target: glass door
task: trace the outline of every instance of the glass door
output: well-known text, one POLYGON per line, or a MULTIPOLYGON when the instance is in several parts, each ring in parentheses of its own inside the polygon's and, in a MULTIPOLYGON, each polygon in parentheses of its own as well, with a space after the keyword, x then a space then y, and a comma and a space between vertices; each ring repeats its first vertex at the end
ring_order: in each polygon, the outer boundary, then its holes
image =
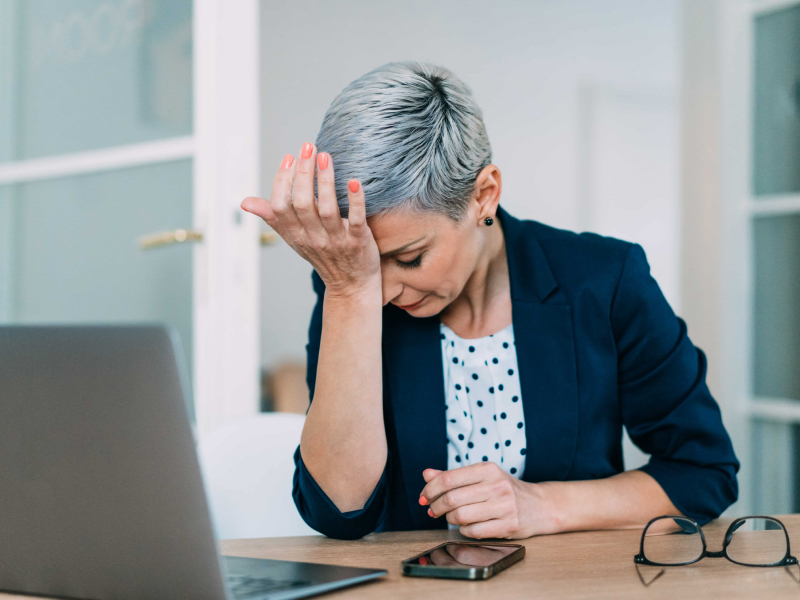
MULTIPOLYGON (((256 195, 258 190, 226 185, 230 176, 229 158, 210 148, 225 143, 215 132, 229 106, 209 92, 200 115, 194 99, 198 89, 214 89, 228 63, 246 64, 227 47, 214 20, 225 15, 224 2, 213 0, 0 0, 0 323, 167 323, 178 331, 194 383, 193 413, 201 402, 206 430, 229 416, 257 410, 257 366, 243 376, 242 365, 258 364, 248 345, 220 334, 220 318, 233 333, 258 325, 256 313, 241 309, 246 287, 229 286, 230 294, 218 292, 225 284, 219 273, 257 260, 258 231, 235 222, 233 209, 245 194, 256 195), (205 61, 200 65, 195 50, 198 34, 206 37, 205 61), (199 194, 198 177, 215 179, 199 194), (224 382, 243 377, 245 384, 226 388, 224 382), (241 244, 239 237, 250 235, 251 244, 241 244)), ((244 159, 234 171, 251 188, 256 170, 244 159)), ((251 26, 241 8, 231 12, 228 27, 251 26)), ((238 41, 234 50, 257 57, 238 41)), ((242 80, 251 76, 240 68, 236 73, 242 80)), ((243 128, 231 128, 230 135, 239 135, 243 128)))
POLYGON ((192 133, 192 0, 59 2, 52 0, 0 0, 1 41, 3 122, 0 149, 4 177, 0 189, 0 236, 4 240, 2 255, 0 317, 4 323, 110 323, 152 321, 169 323, 178 330, 190 366, 192 354, 192 269, 190 248, 158 253, 142 252, 136 238, 155 229, 185 227, 192 222, 192 158, 189 144, 183 143, 184 151, 165 159, 164 150, 192 133), (121 158, 115 166, 107 160, 115 153, 121 158))
POLYGON ((763 10, 755 10, 752 21, 753 43, 751 172, 751 192, 747 208, 750 223, 751 257, 752 338, 750 360, 752 471, 752 511, 757 514, 791 513, 800 510, 800 342, 800 1, 775 3, 763 10))

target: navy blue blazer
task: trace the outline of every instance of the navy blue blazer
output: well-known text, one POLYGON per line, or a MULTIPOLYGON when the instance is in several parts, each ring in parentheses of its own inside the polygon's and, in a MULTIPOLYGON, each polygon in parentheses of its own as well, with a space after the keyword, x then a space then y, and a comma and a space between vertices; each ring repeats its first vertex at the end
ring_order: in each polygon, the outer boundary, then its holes
MULTIPOLYGON (((684 321, 675 315, 650 273, 644 251, 639 245, 590 233, 579 234, 516 218, 499 206, 496 214, 504 231, 510 280, 513 324, 526 430, 527 455, 522 481, 531 482, 603 479, 624 471, 621 441, 623 424, 635 444, 652 457, 642 469, 659 483, 677 508, 702 524, 717 516, 736 499, 738 462, 717 405, 705 383, 706 357, 689 339, 684 321)), ((302 518, 314 529, 332 538, 355 539, 374 531, 446 529, 446 520, 431 518, 417 500, 425 484, 422 473, 425 468, 447 469, 445 395, 438 315, 418 319, 389 303, 383 309, 383 402, 388 454, 385 470, 363 509, 341 513, 309 473, 296 449, 293 497, 302 518)), ((314 271, 311 278, 318 297, 309 328, 307 381, 313 402, 322 322, 324 283, 314 271)))

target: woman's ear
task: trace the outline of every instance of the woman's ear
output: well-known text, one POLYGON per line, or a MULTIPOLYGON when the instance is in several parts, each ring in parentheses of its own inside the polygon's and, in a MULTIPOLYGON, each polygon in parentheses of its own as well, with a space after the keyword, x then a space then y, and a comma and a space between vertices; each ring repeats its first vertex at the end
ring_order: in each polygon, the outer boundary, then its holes
POLYGON ((494 217, 499 203, 502 187, 502 179, 500 170, 496 165, 490 164, 483 168, 476 180, 475 188, 477 192, 476 200, 479 204, 478 221, 481 222, 487 217, 494 217))

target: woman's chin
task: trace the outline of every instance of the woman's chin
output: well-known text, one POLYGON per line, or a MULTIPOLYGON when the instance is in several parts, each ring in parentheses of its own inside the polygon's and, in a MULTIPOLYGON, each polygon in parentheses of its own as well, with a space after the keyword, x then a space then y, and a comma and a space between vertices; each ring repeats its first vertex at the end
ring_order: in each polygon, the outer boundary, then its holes
POLYGON ((441 311, 439 304, 436 300, 429 298, 422 304, 416 308, 406 311, 409 315, 418 318, 424 318, 433 316, 439 314, 441 311))

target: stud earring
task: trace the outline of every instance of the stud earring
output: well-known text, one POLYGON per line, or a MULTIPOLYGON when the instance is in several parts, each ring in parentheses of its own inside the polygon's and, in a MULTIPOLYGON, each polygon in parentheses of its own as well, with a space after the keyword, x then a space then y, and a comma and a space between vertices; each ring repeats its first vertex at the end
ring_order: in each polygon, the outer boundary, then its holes
POLYGON ((493 224, 493 220, 492 217, 487 217, 484 219, 484 223, 488 226, 490 226, 493 224))

